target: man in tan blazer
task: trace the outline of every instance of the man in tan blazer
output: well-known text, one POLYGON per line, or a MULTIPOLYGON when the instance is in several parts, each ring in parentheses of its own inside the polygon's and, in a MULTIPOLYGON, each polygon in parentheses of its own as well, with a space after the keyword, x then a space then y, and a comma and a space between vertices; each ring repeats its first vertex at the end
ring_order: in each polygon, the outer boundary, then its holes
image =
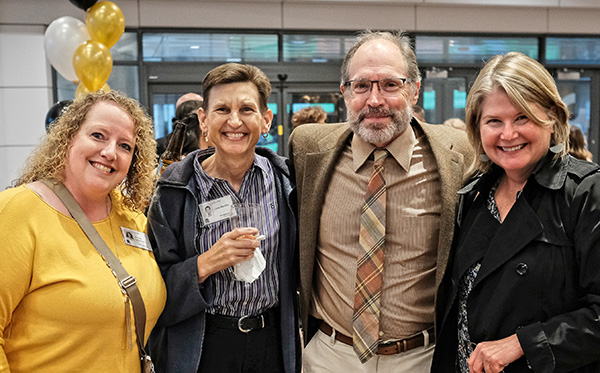
POLYGON ((298 192, 302 324, 308 332, 303 360, 304 372, 429 372, 434 343, 433 325, 435 292, 445 270, 453 233, 457 194, 473 155, 464 132, 443 126, 423 123, 412 117, 412 106, 419 100, 420 76, 414 53, 406 36, 382 32, 366 32, 360 37, 343 62, 341 88, 348 112, 348 123, 305 125, 298 127, 290 137, 290 157, 293 162, 298 192), (361 255, 359 240, 361 213, 374 162, 372 152, 376 149, 385 149, 388 155, 383 164, 383 177, 387 186, 386 224, 382 289, 378 301, 378 336, 371 353, 366 358, 357 351, 354 310, 357 264, 361 255))

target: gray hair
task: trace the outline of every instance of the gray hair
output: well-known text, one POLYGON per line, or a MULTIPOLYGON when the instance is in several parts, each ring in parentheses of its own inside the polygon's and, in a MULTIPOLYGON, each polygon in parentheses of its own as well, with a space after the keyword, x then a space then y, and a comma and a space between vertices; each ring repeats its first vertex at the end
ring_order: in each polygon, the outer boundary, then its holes
POLYGON ((421 82, 421 77, 417 62, 416 56, 413 50, 410 37, 405 33, 401 31, 394 33, 389 32, 365 30, 358 37, 356 42, 348 52, 342 63, 341 76, 341 83, 342 85, 350 79, 349 66, 357 50, 365 44, 371 41, 380 39, 389 41, 395 44, 398 48, 403 56, 407 69, 407 77, 414 82, 421 82))

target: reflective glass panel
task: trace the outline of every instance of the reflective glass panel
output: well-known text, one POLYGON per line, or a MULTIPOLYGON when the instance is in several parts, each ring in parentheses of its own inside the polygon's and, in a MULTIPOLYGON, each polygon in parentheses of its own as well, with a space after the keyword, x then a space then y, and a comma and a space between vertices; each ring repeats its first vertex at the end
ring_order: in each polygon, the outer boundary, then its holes
POLYGON ((136 61, 138 57, 137 33, 133 32, 125 32, 121 37, 117 43, 110 49, 110 52, 114 61, 136 61))
POLYGON ((324 63, 333 61, 337 62, 343 59, 356 40, 356 36, 326 35, 305 35, 300 34, 296 35, 283 35, 283 60, 286 62, 305 62, 324 63))
POLYGON ((556 83, 560 94, 563 101, 568 107, 570 114, 569 122, 571 126, 579 127, 582 131, 586 139, 588 139, 591 119, 591 79, 588 77, 583 77, 578 80, 558 80, 556 83))
MULTIPOLYGON (((111 89, 120 91, 124 93, 129 97, 133 98, 139 101, 139 83, 138 68, 137 66, 115 65, 112 69, 111 74, 107 82, 111 89)), ((57 101, 68 100, 74 100, 77 85, 65 79, 59 74, 57 74, 57 101)))
POLYGON ((454 118, 465 119, 465 109, 467 92, 466 88, 467 86, 465 78, 425 78, 422 84, 423 98, 422 105, 425 110, 425 118, 428 123, 439 124, 450 118, 454 118))
POLYGON ((173 125, 172 120, 175 116, 175 104, 177 100, 182 94, 177 93, 169 93, 165 94, 153 94, 153 106, 152 110, 155 129, 155 138, 159 138, 164 137, 173 130, 173 125))
POLYGON ((150 33, 146 33, 142 35, 143 49, 143 60, 147 62, 178 61, 208 62, 212 61, 223 62, 278 62, 278 36, 274 34, 226 34, 208 33, 204 34, 150 33))
POLYGON ((600 65, 600 38, 564 38, 548 37, 546 40, 546 62, 548 65, 565 64, 590 65, 600 65))
POLYGON ((441 36, 416 36, 416 46, 415 50, 419 63, 459 63, 480 64, 494 55, 506 53, 510 51, 516 51, 521 52, 535 59, 539 58, 538 39, 533 37, 514 37, 510 38, 478 37, 468 37, 464 36, 456 37, 449 36, 445 37, 441 36))

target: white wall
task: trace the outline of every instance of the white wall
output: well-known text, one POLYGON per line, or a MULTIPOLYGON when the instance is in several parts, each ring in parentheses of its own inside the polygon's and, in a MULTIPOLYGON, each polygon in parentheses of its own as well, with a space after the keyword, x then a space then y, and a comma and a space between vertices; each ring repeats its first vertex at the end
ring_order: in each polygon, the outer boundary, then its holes
POLYGON ((50 73, 49 67, 45 60, 43 45, 43 33, 45 28, 41 26, 0 25, 0 191, 8 186, 13 179, 17 177, 18 171, 32 148, 44 134, 44 122, 46 113, 51 104, 52 95, 50 73))
MULTIPOLYGON (((409 31, 539 33, 578 34, 600 34, 600 0, 344 0, 248 0, 226 1, 204 0, 112 0, 122 9, 128 27, 168 27, 288 29, 344 30, 377 29, 404 29, 409 31)), ((61 16, 72 16, 83 20, 86 14, 66 0, 0 0, 0 190, 8 186, 16 176, 28 154, 43 135, 45 114, 52 104, 50 68, 45 58, 43 46, 43 34, 48 24, 61 16)))

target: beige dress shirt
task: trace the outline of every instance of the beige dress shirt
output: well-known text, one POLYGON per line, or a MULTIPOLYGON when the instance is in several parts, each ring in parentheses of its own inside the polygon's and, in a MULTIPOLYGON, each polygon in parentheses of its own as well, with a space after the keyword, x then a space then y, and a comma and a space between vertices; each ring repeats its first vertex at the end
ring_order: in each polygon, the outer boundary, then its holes
MULTIPOLYGON (((390 153, 384 163, 384 176, 387 186, 387 204, 386 240, 384 246, 384 273, 381 303, 380 334, 383 341, 405 338, 432 326, 434 317, 435 276, 441 206, 441 184, 437 166, 429 144, 422 133, 416 133, 410 128, 386 147, 390 153)), ((363 205, 367 186, 373 167, 372 153, 374 146, 361 140, 358 136, 353 136, 352 142, 346 146, 329 184, 320 221, 320 231, 317 248, 312 297, 312 315, 323 320, 345 335, 352 336, 352 322, 356 269, 359 252, 360 211, 363 205)))

